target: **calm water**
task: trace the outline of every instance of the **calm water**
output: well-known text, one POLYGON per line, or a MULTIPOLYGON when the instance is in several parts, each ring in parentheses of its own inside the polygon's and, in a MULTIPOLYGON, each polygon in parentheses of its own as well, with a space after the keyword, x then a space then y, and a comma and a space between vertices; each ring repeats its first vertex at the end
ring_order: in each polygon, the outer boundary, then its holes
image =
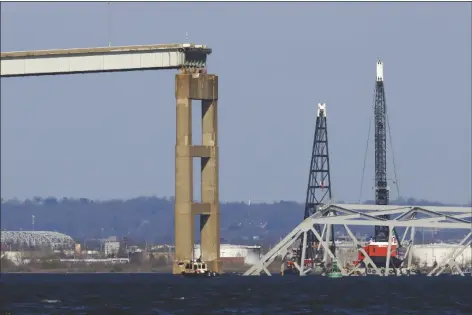
POLYGON ((418 277, 400 278, 356 277, 337 279, 314 277, 275 276, 271 277, 246 277, 232 276, 210 279, 192 279, 169 275, 155 274, 1 274, 0 314, 104 314, 248 314, 422 314, 472 314, 472 277, 418 277))

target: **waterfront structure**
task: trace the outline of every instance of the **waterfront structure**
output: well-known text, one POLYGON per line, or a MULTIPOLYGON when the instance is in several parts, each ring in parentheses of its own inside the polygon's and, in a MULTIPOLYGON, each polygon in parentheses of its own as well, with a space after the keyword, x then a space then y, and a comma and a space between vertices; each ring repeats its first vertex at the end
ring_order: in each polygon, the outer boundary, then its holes
POLYGON ((217 272, 221 271, 219 255, 220 241, 219 233, 220 229, 218 163, 217 107, 218 95, 218 76, 207 73, 207 56, 213 51, 205 45, 189 44, 164 44, 160 45, 144 45, 109 47, 6 52, 0 54, 1 78, 15 77, 114 72, 175 69, 180 71, 175 78, 176 116, 175 177, 175 249, 174 273, 179 273, 178 263, 185 260, 192 259, 194 239, 194 217, 200 215, 200 227, 203 259, 208 262, 210 269, 217 272), (192 142, 192 100, 202 100, 202 145, 197 145, 192 142), (193 158, 201 158, 201 204, 193 201, 193 158))

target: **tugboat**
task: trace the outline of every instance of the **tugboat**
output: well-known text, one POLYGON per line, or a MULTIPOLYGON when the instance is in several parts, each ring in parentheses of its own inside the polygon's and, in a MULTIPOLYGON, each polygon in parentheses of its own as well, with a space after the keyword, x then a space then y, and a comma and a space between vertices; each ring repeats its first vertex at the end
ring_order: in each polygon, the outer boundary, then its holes
MULTIPOLYGON (((375 264, 379 267, 386 265, 386 260, 388 245, 388 241, 382 242, 376 241, 372 239, 363 248, 368 255, 375 264)), ((398 244, 394 236, 392 236, 391 248, 390 259, 390 268, 400 268, 402 261, 401 257, 403 253, 399 247, 398 249, 398 244)), ((358 259, 354 263, 355 266, 363 262, 365 265, 369 265, 365 259, 364 254, 359 249, 358 255, 358 259)))
POLYGON ((343 277, 342 273, 337 264, 337 260, 334 260, 332 263, 332 268, 330 272, 326 275, 330 278, 341 278, 343 277))
POLYGON ((193 259, 187 261, 181 262, 178 264, 182 269, 182 270, 181 274, 186 277, 217 277, 220 275, 219 274, 213 271, 209 271, 207 268, 207 263, 204 262, 199 259, 195 260, 193 259))

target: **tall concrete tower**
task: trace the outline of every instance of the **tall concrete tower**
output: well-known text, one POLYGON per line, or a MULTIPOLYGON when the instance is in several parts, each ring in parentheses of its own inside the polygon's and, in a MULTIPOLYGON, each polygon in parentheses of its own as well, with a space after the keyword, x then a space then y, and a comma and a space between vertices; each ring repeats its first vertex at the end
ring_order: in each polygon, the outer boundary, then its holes
POLYGON ((220 272, 221 267, 220 258, 220 223, 218 179, 218 147, 217 124, 218 79, 216 75, 196 72, 190 73, 182 70, 176 77, 176 127, 175 172, 175 251, 173 273, 180 274, 181 270, 178 263, 198 257, 193 257, 194 239, 194 220, 196 215, 200 215, 201 250, 202 260, 208 263, 209 270, 220 272), (202 112, 202 145, 192 145, 192 100, 201 100, 202 112), (194 202, 193 189, 193 158, 201 158, 201 203, 194 202))

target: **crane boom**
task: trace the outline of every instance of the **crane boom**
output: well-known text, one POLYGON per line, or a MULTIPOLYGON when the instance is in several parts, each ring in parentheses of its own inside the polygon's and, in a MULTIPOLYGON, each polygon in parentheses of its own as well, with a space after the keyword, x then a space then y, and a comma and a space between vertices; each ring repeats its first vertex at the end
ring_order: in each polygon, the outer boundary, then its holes
MULTIPOLYGON (((375 131, 375 200, 377 205, 389 205, 389 189, 387 183, 387 147, 386 140, 387 136, 386 105, 384 84, 383 75, 383 61, 377 61, 376 78, 374 111, 375 131)), ((375 226, 375 240, 381 242, 388 241, 388 227, 384 226, 375 226)), ((387 219, 388 219, 388 216, 382 216, 387 219)))
MULTIPOLYGON (((308 184, 307 189, 304 216, 304 220, 317 212, 319 207, 329 202, 332 197, 329 161, 328 138, 327 126, 326 107, 326 103, 318 103, 315 131, 313 139, 312 153, 311 157, 308 184)), ((316 240, 313 233, 310 230, 307 234, 307 247, 306 258, 313 263, 320 258, 319 254, 324 250, 317 251, 315 246, 316 240)), ((334 233, 334 229, 331 229, 331 240, 330 249, 335 252, 334 233)), ((321 235, 320 225, 316 224, 314 229, 321 235)), ((301 245, 299 253, 301 252, 301 245)))

